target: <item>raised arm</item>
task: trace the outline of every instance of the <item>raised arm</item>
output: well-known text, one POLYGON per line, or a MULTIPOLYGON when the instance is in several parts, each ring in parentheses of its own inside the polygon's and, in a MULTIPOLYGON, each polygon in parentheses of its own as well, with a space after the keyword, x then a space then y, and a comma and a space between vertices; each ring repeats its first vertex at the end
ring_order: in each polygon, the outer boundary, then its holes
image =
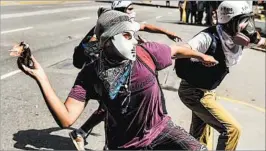
POLYGON ((167 31, 167 30, 160 27, 154 26, 156 25, 146 24, 141 24, 140 27, 140 31, 144 31, 152 33, 156 33, 163 34, 167 35, 170 39, 176 41, 174 40, 181 41, 183 40, 175 34, 175 33, 167 31))
POLYGON ((206 55, 198 51, 192 50, 188 44, 183 44, 185 45, 172 45, 171 48, 171 55, 173 59, 188 58, 195 58, 205 63, 211 64, 209 65, 211 66, 219 63, 218 62, 218 61, 213 58, 212 56, 206 55))
POLYGON ((36 80, 38 84, 43 95, 43 97, 47 105, 48 109, 49 109, 58 125, 62 128, 65 128, 71 126, 76 120, 80 115, 85 107, 85 103, 69 97, 67 99, 64 104, 59 98, 58 98, 53 89, 50 83, 46 74, 40 64, 36 61, 34 57, 32 57, 34 65, 34 69, 31 69, 23 65, 22 66, 26 73, 36 80))

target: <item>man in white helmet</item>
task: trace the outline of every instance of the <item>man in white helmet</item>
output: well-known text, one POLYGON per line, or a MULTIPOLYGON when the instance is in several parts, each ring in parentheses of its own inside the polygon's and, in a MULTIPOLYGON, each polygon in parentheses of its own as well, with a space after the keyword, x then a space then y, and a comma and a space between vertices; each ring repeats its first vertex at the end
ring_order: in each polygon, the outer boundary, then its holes
POLYGON ((238 123, 222 106, 217 103, 216 98, 215 90, 220 84, 228 73, 231 66, 235 65, 240 61, 244 47, 249 45, 251 43, 256 44, 261 46, 265 46, 265 39, 261 37, 255 29, 253 17, 251 9, 246 1, 223 1, 219 6, 217 11, 218 25, 203 30, 190 40, 184 47, 188 47, 192 49, 212 56, 219 62, 218 64, 206 65, 201 63, 196 59, 176 59, 175 66, 176 73, 182 80, 178 91, 180 99, 188 108, 192 110, 192 120, 190 130, 190 134, 203 143, 209 145, 208 143, 210 131, 210 126, 217 130, 220 134, 216 150, 236 150, 241 131, 238 123))
MULTIPOLYGON (((112 150, 163 150, 161 149, 176 150, 207 151, 207 148, 183 129, 172 122, 170 116, 163 114, 161 99, 162 92, 159 89, 159 83, 156 78, 156 71, 164 69, 172 64, 171 58, 183 57, 188 58, 192 57, 198 59, 207 64, 218 62, 211 56, 185 48, 181 48, 175 44, 171 46, 154 42, 147 42, 139 44, 135 37, 136 29, 130 18, 127 14, 117 11, 112 10, 108 11, 102 11, 99 16, 95 29, 96 36, 99 41, 99 48, 100 52, 98 58, 93 62, 86 64, 79 73, 67 98, 64 103, 58 98, 51 86, 46 74, 41 66, 33 56, 33 69, 22 65, 24 72, 37 81, 43 95, 45 103, 59 126, 63 128, 70 127, 78 118, 88 103, 89 99, 94 99, 99 100, 104 105, 106 112, 106 137, 108 148, 112 150)), ((84 150, 84 144, 80 146, 76 149, 84 150)))
MULTIPOLYGON (((171 40, 173 40, 178 41, 182 39, 175 34, 175 33, 167 31, 166 29, 161 28, 154 25, 143 23, 144 24, 140 24, 136 22, 135 21, 136 26, 140 31, 144 31, 154 33, 158 33, 167 35, 171 40)), ((131 16, 132 21, 134 21, 136 17, 136 12, 134 11, 133 2, 131 1, 117 0, 119 1, 113 1, 112 6, 111 4, 111 9, 123 12, 129 14, 130 18, 131 16)))

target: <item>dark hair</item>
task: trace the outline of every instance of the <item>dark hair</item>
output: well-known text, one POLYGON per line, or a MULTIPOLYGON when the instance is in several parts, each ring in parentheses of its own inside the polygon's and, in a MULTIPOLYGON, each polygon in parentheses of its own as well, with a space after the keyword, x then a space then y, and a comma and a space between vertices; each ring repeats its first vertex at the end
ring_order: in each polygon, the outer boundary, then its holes
POLYGON ((117 11, 124 12, 125 14, 125 12, 127 8, 128 7, 121 7, 113 9, 117 11))
POLYGON ((126 7, 124 7, 114 8, 114 10, 126 13, 127 8, 133 4, 131 4, 126 7))

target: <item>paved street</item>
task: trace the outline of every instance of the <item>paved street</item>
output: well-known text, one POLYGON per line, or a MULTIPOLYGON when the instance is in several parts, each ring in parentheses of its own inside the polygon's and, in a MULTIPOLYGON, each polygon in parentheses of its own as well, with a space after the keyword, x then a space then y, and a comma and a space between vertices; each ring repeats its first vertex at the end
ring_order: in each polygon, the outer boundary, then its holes
MULTIPOLYGON (((29 43, 35 57, 43 67, 47 73, 54 89, 63 102, 66 98, 79 70, 75 69, 72 64, 72 56, 74 48, 91 28, 94 26, 97 18, 97 9, 101 6, 110 7, 110 3, 103 3, 88 1, 88 2, 37 3, 18 4, 10 3, 1 4, 1 41, 0 45, 1 83, 1 102, 0 111, 1 115, 0 140, 0 150, 15 150, 19 149, 28 150, 42 149, 57 150, 73 150, 75 149, 68 135, 70 129, 62 130, 57 126, 47 108, 37 84, 30 78, 19 71, 16 65, 16 58, 10 58, 8 51, 14 43, 22 41, 29 43)), ((265 58, 265 53, 249 49, 245 49, 241 63, 231 69, 230 73, 222 84, 217 90, 219 102, 238 120, 242 127, 242 135, 237 150, 265 150, 265 58)), ((184 25, 177 24, 179 17, 179 10, 176 8, 160 8, 144 6, 135 6, 138 22, 154 24, 160 26, 177 33, 183 39, 183 43, 187 42, 194 35, 206 27, 202 26, 184 25)), ((187 130, 189 129, 191 114, 189 110, 183 105, 178 96, 177 91, 179 85, 180 79, 176 77, 172 66, 160 72, 160 81, 163 86, 167 101, 167 105, 169 112, 176 124, 183 126, 187 130)), ((92 136, 88 137, 87 142, 86 149, 97 150, 101 150, 104 143, 103 123, 93 129, 92 136)), ((98 106, 98 102, 91 100, 82 115, 72 127, 77 129, 91 114, 98 106)), ((146 38, 147 40, 160 42, 168 44, 174 43, 163 35, 140 32, 139 34, 146 38)), ((217 136, 216 132, 213 143, 215 150, 217 136)))

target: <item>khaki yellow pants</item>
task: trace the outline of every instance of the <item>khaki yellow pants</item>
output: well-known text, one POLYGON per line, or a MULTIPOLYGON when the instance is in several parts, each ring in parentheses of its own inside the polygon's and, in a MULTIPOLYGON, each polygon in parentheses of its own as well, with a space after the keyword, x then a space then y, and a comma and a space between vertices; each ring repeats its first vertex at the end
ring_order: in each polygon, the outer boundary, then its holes
MULTIPOLYGON (((220 133, 216 150, 236 150, 240 135, 240 127, 237 121, 216 101, 216 95, 214 91, 209 91, 196 88, 186 82, 186 81, 182 80, 178 92, 181 100, 188 108, 192 110, 192 120, 190 130, 190 134, 207 146, 209 146, 210 140, 213 138, 210 138, 211 134, 211 126, 220 133)), ((208 148, 211 149, 213 148, 208 148)))

